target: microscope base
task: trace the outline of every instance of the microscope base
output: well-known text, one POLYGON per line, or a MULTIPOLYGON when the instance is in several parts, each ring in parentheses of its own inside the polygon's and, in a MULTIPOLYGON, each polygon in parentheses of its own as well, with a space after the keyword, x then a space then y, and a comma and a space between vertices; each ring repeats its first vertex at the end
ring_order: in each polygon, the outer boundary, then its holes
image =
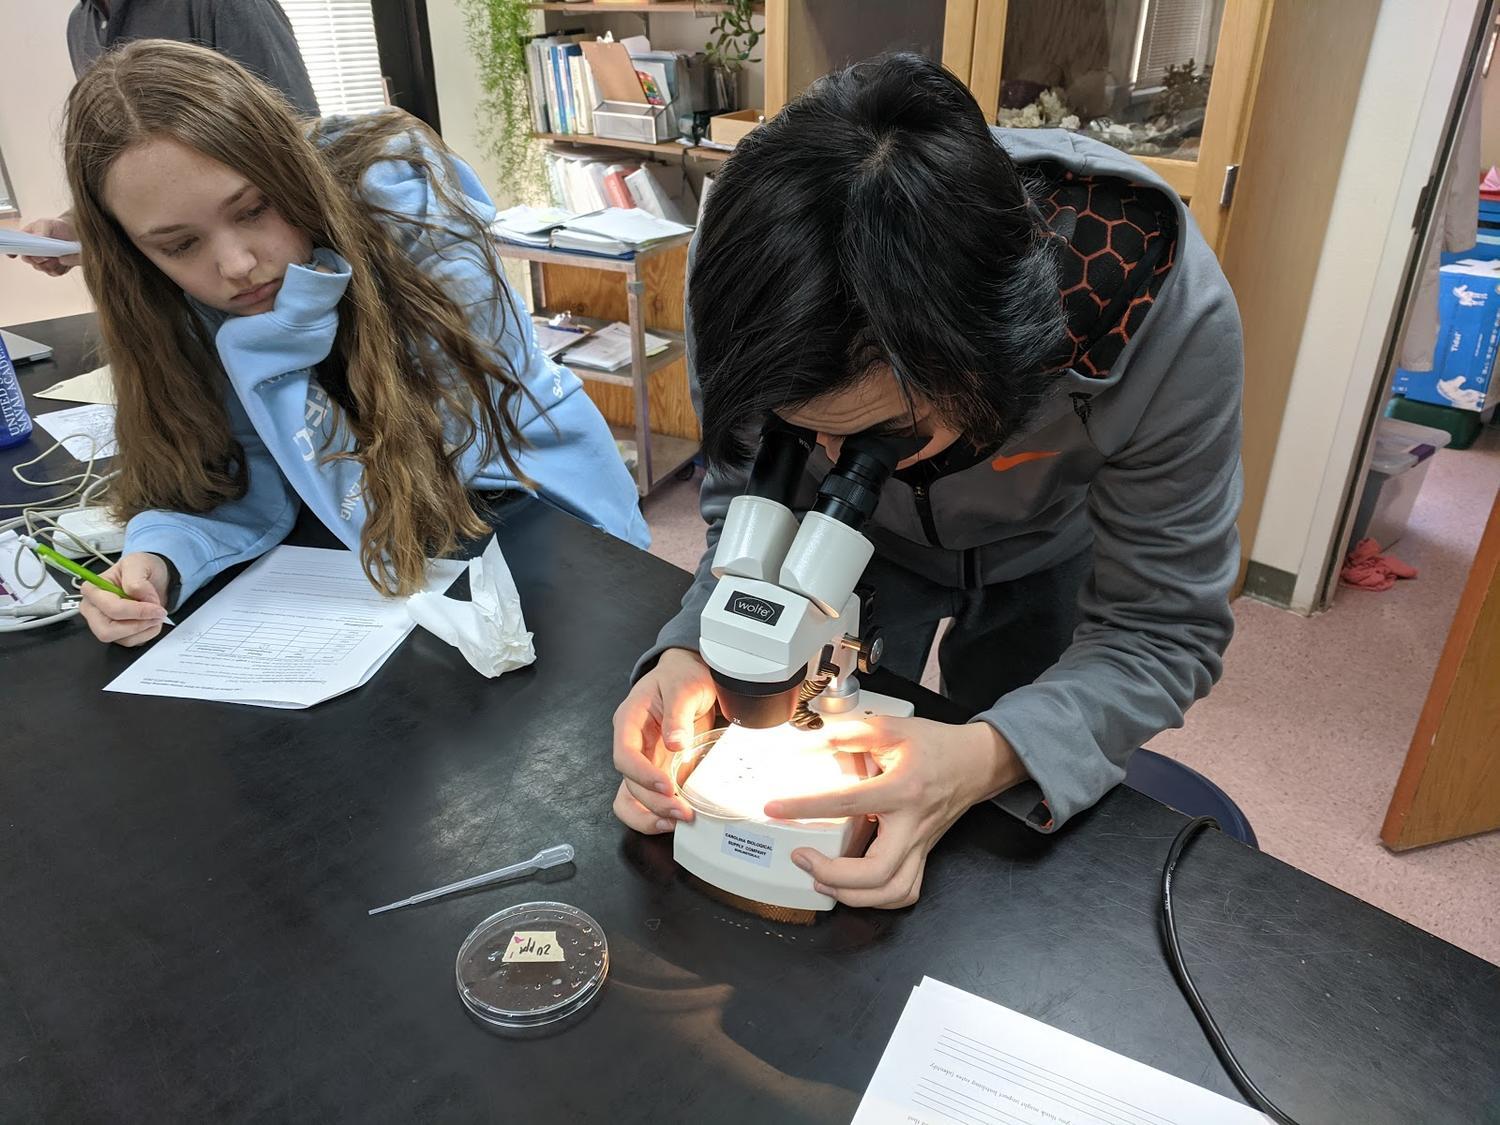
MULTIPOLYGON (((836 900, 815 890, 812 877, 790 861, 793 850, 808 846, 833 857, 861 854, 873 834, 874 824, 863 816, 823 820, 774 820, 762 817, 724 819, 696 811, 692 822, 679 823, 674 830, 673 857, 685 869, 714 887, 752 902, 794 910, 825 911, 836 906, 836 900)), ((856 705, 847 712, 823 716, 828 725, 873 715, 912 716, 912 704, 880 693, 862 692, 856 705)))

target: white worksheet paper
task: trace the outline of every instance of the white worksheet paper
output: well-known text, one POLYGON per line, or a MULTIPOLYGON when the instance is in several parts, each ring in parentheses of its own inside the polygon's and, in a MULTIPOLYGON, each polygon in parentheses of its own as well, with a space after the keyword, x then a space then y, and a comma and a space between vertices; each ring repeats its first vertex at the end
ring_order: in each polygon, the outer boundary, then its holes
POLYGON ((910 997, 851 1125, 1120 1125, 1267 1125, 1269 1120, 1258 1111, 1001 1006, 926 977, 910 997))
MULTIPOLYGON (((352 690, 368 681, 413 628, 403 598, 386 598, 371 586, 354 551, 281 546, 269 552, 141 656, 105 689, 112 692, 220 701, 281 708, 304 708, 352 690)), ((455 559, 430 562, 426 590, 442 593, 467 565, 455 559)))
POLYGON ((115 400, 111 369, 106 365, 78 376, 64 380, 35 393, 33 397, 55 399, 76 402, 113 405, 115 400))
POLYGON ((117 451, 115 435, 115 406, 103 404, 92 404, 36 415, 33 421, 54 438, 60 440, 69 454, 80 461, 113 457, 117 451))

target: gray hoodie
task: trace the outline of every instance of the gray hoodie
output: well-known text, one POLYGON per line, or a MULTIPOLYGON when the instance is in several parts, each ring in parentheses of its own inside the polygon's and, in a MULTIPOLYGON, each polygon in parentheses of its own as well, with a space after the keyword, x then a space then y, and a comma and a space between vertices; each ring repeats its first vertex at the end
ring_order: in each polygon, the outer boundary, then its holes
POLYGON ((319 109, 291 24, 276 0, 112 0, 107 15, 96 0, 82 0, 70 15, 66 37, 75 76, 80 77, 104 51, 129 40, 154 38, 196 43, 228 56, 282 92, 299 114, 318 117, 319 109))
MULTIPOLYGON (((1081 176, 1112 176, 1156 188, 1177 201, 1177 259, 1143 323, 1104 378, 1067 371, 1034 423, 976 466, 938 478, 928 489, 936 546, 923 525, 912 488, 898 480, 888 482, 867 532, 878 553, 914 572, 950 587, 1006 581, 1051 567, 1093 545, 1093 575, 1079 595, 1083 621, 1060 659, 1034 683, 1011 692, 976 717, 992 724, 1015 749, 1032 779, 996 799, 1002 807, 1044 831, 1054 830, 1120 782, 1129 753, 1165 729, 1181 726, 1186 709, 1217 681, 1234 624, 1226 598, 1238 571, 1237 517, 1242 495, 1240 451, 1243 354, 1239 317, 1230 287, 1185 207, 1163 180, 1128 155, 1063 130, 993 130, 1020 168, 1048 160, 1081 176)), ((708 546, 679 614, 667 623, 635 671, 640 676, 667 647, 697 648, 701 610, 715 583, 708 570, 729 501, 745 487, 748 467, 709 471, 700 494, 708 546)), ((817 484, 831 465, 818 449, 810 461, 798 497, 799 511, 810 507, 817 484)))

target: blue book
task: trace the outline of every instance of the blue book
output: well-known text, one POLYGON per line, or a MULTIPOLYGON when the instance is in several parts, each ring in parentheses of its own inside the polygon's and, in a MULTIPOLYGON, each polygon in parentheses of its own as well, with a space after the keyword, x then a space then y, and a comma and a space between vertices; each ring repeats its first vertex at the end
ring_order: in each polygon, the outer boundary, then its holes
POLYGON ((566 73, 563 63, 563 47, 554 46, 549 49, 554 82, 557 95, 556 100, 557 115, 559 119, 557 123, 557 132, 568 135, 572 131, 567 102, 567 90, 568 84, 565 77, 566 73))
POLYGON ((566 87, 564 95, 569 122, 569 132, 575 134, 584 133, 583 120, 576 93, 573 67, 582 65, 582 47, 575 43, 562 47, 562 74, 566 87))

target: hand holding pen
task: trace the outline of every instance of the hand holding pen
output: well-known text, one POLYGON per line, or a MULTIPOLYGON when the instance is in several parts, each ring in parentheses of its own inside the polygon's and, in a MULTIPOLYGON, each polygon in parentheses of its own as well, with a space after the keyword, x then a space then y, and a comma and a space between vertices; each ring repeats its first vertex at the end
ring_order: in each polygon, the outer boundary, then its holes
POLYGON ((82 580, 80 613, 98 640, 134 647, 145 643, 158 635, 164 625, 172 624, 165 607, 171 573, 165 561, 157 555, 141 552, 126 555, 102 574, 96 574, 29 537, 22 540, 47 563, 82 580))

